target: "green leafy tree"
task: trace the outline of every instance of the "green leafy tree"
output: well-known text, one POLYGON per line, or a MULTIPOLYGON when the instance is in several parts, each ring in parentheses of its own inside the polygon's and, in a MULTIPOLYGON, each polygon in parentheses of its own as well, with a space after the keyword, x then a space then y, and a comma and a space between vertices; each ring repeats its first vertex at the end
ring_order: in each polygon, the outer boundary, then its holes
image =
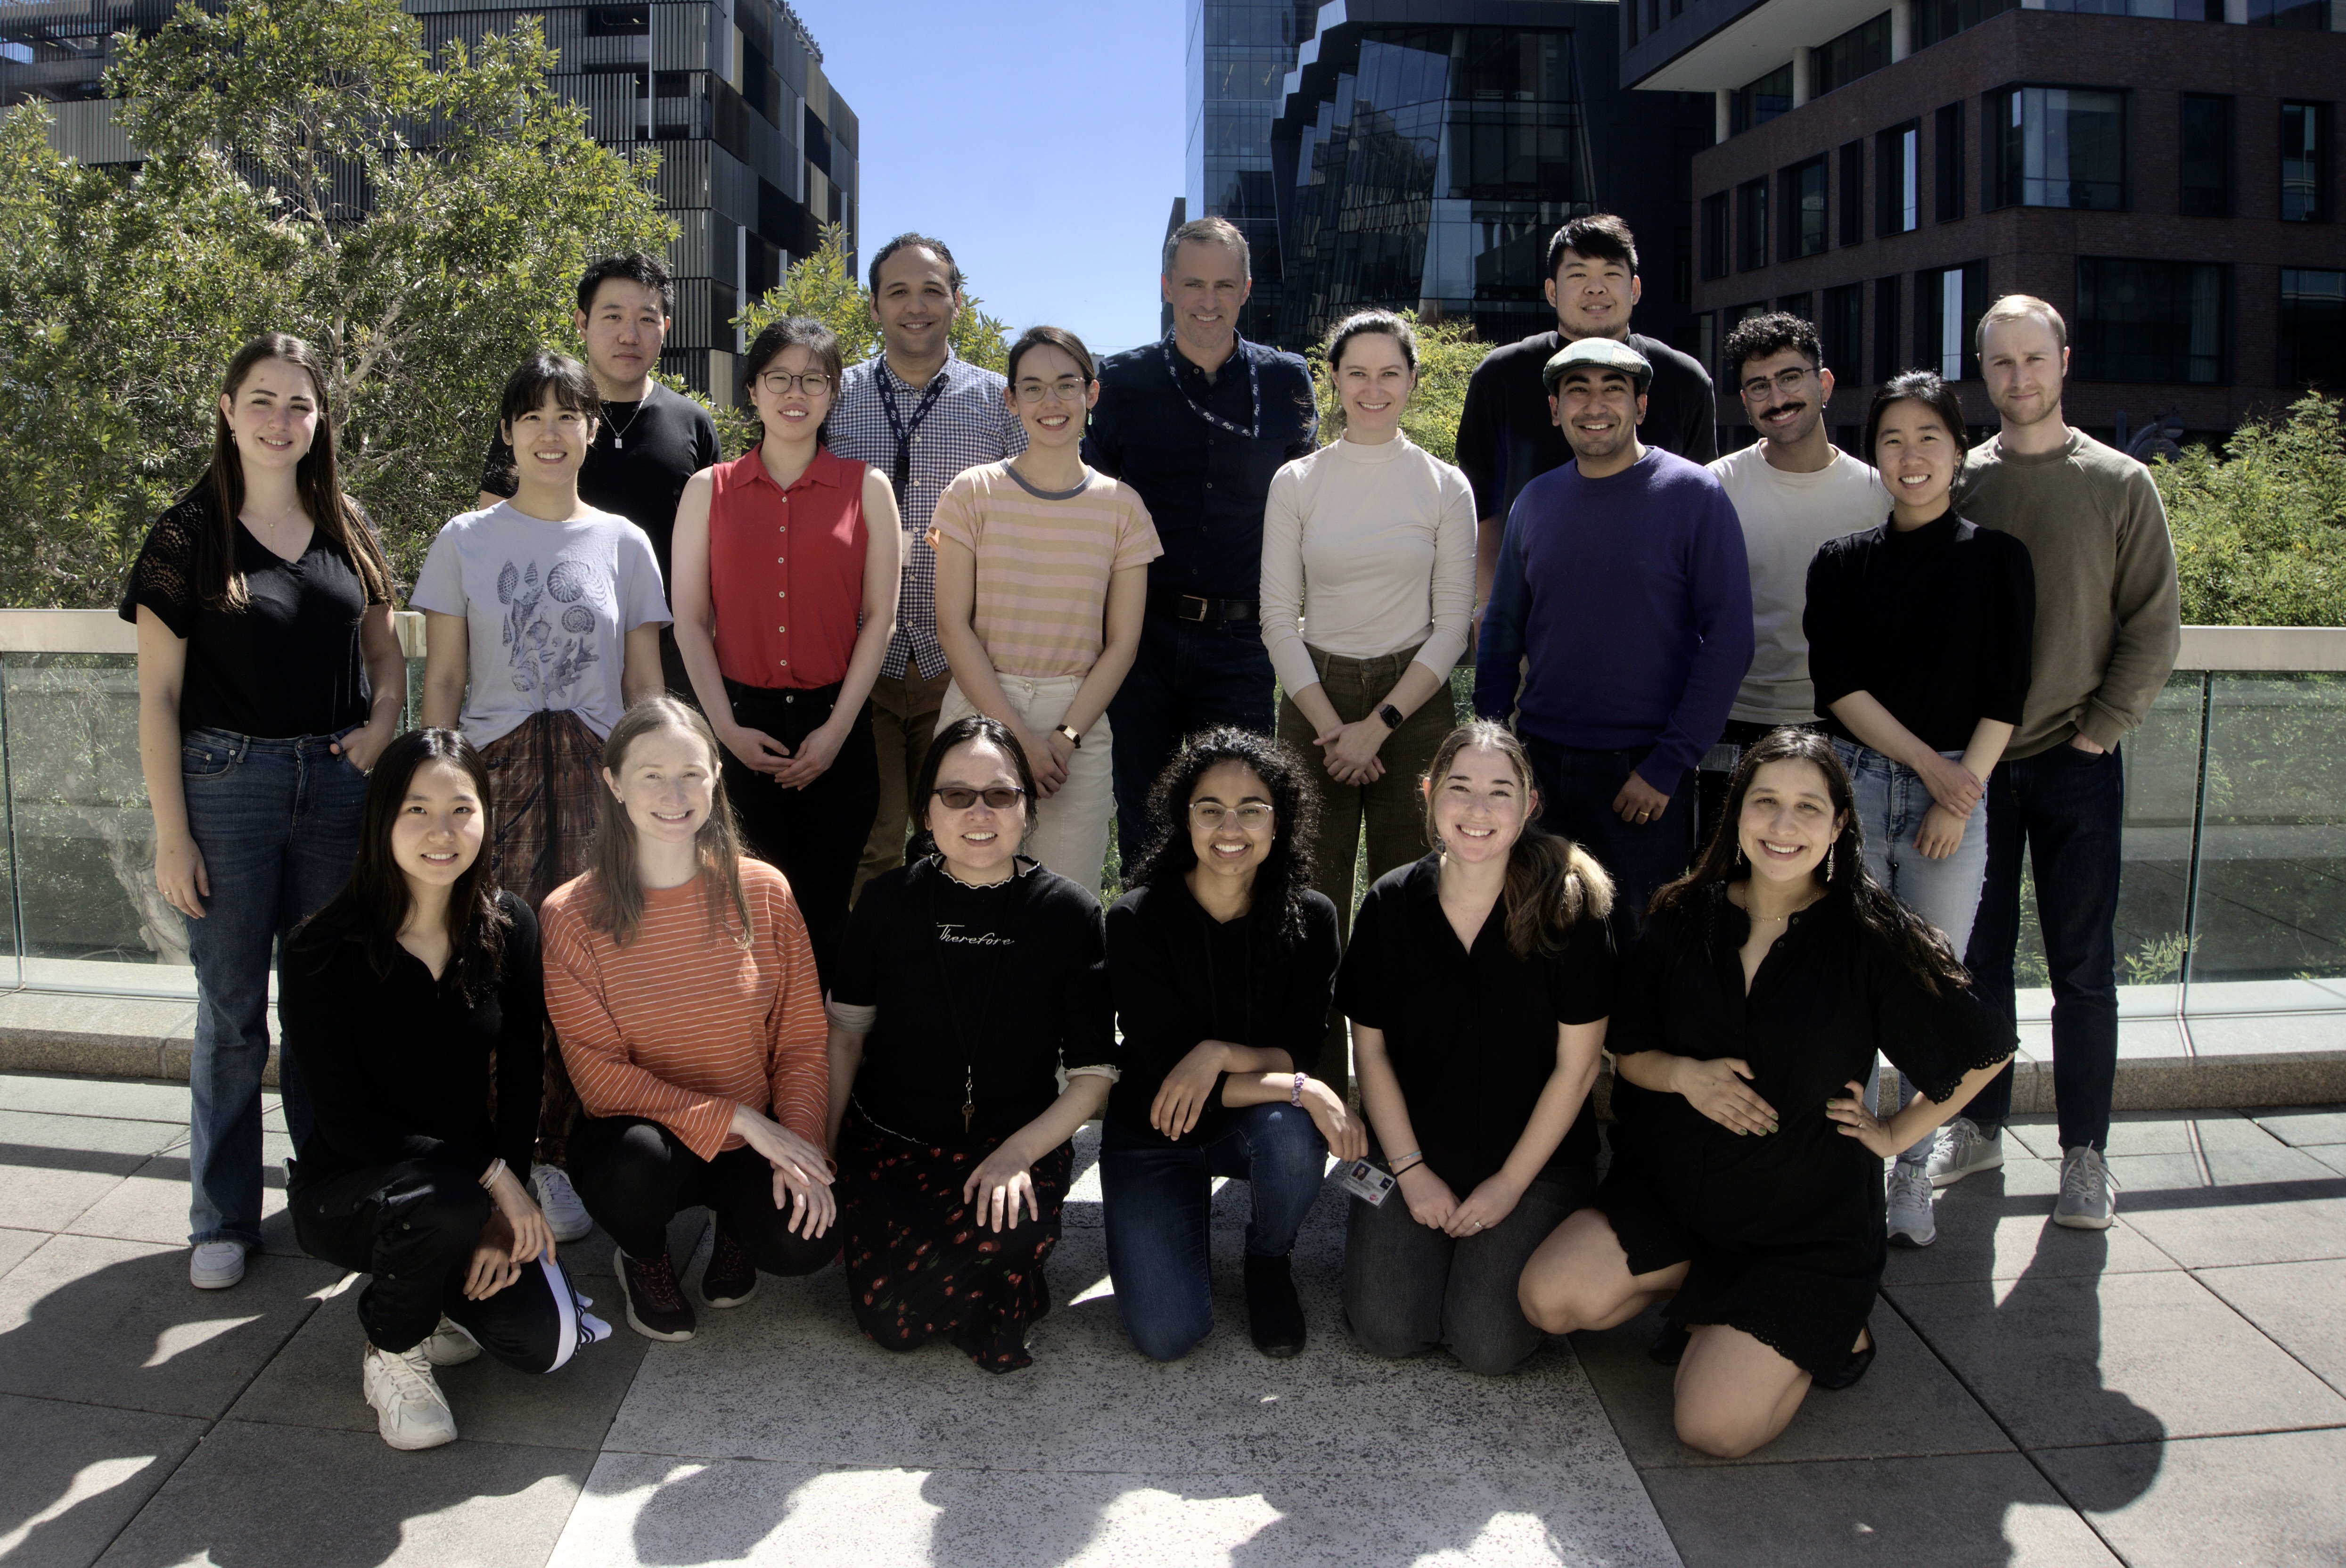
POLYGON ((2154 466, 2175 541, 2185 622, 2198 625, 2346 626, 2346 403, 2308 393, 2281 420, 2245 423, 2229 440, 2220 459, 2203 447, 2188 448, 2180 461, 2154 466))
MULTIPOLYGON (((1412 325, 1417 341, 1418 380, 1402 420, 1402 429, 1413 443, 1446 462, 1454 461, 1455 438, 1468 381, 1486 352, 1469 322, 1443 320, 1426 322, 1406 309, 1394 313, 1412 325)), ((1341 412, 1321 345, 1307 351, 1321 416, 1321 437, 1323 444, 1340 438, 1341 412)))

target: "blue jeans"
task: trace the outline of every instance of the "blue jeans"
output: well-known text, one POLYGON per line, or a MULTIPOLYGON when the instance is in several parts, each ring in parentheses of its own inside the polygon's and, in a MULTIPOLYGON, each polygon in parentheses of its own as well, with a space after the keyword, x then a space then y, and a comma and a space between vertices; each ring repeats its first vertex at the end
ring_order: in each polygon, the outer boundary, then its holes
POLYGON ((1209 1257, 1211 1177, 1248 1180, 1252 1209, 1244 1241, 1250 1256, 1286 1257, 1322 1186, 1327 1145, 1306 1111, 1277 1101, 1230 1111, 1219 1135, 1199 1145, 1177 1145, 1152 1131, 1135 1132, 1111 1120, 1104 1125, 1100 1158, 1107 1251, 1113 1286, 1127 1331, 1141 1352, 1163 1362, 1180 1359, 1211 1330, 1213 1320, 1209 1257))
POLYGON ((1647 824, 1625 823, 1611 804, 1648 748, 1598 750, 1566 747, 1525 736, 1524 741, 1543 801, 1541 826, 1582 844, 1604 866, 1616 883, 1612 923, 1617 948, 1625 954, 1641 925, 1647 903, 1658 888, 1686 873, 1694 848, 1698 805, 1691 772, 1676 782, 1662 817, 1647 824))
POLYGON ((1115 738, 1112 766, 1121 863, 1128 869, 1150 848, 1153 830, 1147 809, 1149 789, 1187 736, 1226 723, 1268 735, 1274 731, 1273 672, 1256 622, 1188 622, 1148 613, 1133 667, 1110 702, 1108 713, 1115 738))
MULTIPOLYGON (((2124 777, 2118 749, 2096 756, 2064 743, 2044 752, 1998 765, 1990 779, 1986 802, 1988 854, 1984 890, 1966 956, 1995 1038, 2016 1044, 2014 963, 2019 928, 2019 891, 2024 853, 2030 863, 2054 999, 2052 1033, 2058 1136, 2062 1147, 2106 1146, 2117 1053, 2114 925, 2120 883, 2124 777)), ((1994 1131, 2009 1115, 2013 1078, 2008 1065, 1973 1101, 1965 1113, 1984 1130, 1994 1131)))
MULTIPOLYGON (((1954 852, 1942 860, 1923 856, 1916 846, 1915 837, 1933 800, 1919 773, 1868 748, 1836 738, 1834 748, 1850 776, 1856 815, 1863 838, 1865 865, 1877 882, 1910 909, 1943 932, 1955 953, 1964 952, 1979 906, 1988 852, 1985 812, 1975 809, 1954 852)), ((1902 1163, 1925 1164, 1934 1137, 1926 1135, 1901 1154, 1902 1163)), ((1912 1101, 1916 1088, 1903 1072, 1899 1074, 1900 1105, 1912 1101)), ((1940 753, 1960 762, 1960 750, 1940 753)))
MULTIPOLYGON (((204 918, 187 921, 199 994, 190 1070, 190 1241, 232 1240, 259 1247, 262 1186, 260 1091, 270 1049, 266 1013, 272 960, 293 926, 327 902, 350 879, 358 850, 367 781, 359 769, 327 749, 336 735, 270 740, 199 728, 183 736, 183 783, 190 831, 204 863, 210 891, 204 918)), ((280 1090, 293 1143, 298 1150, 313 1128, 311 1111, 289 1053, 280 1061, 280 1090)))

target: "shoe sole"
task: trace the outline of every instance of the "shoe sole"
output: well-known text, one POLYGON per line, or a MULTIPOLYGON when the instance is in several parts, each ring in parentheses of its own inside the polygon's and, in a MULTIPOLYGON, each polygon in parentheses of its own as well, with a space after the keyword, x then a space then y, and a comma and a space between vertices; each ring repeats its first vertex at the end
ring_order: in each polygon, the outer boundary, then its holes
POLYGON ((382 1441, 393 1449, 402 1451, 418 1451, 446 1445, 456 1441, 459 1434, 454 1431, 421 1438, 397 1435, 384 1427, 379 1418, 378 1431, 382 1441))
POLYGON ((694 1329, 688 1329, 679 1331, 660 1331, 647 1326, 638 1316, 634 1308, 631 1293, 627 1288, 623 1248, 614 1247, 614 1268, 625 1309, 625 1318, 631 1329, 641 1336, 656 1341, 671 1343, 687 1341, 694 1338, 694 1329))
POLYGON ((1891 1245, 1909 1249, 1919 1249, 1928 1247, 1935 1241, 1935 1228, 1930 1232, 1918 1236, 1907 1232, 1892 1230, 1889 1233, 1888 1239, 1891 1245))
POLYGON ((591 1218, 583 1223, 559 1227, 549 1226, 550 1234, 558 1244, 568 1245, 581 1240, 590 1235, 594 1227, 591 1218))
POLYGON ((2055 1223, 2065 1227, 2102 1231, 2111 1227, 2115 1218, 2114 1213, 2097 1218, 2085 1215, 2064 1215, 2057 1213, 2054 1216, 2055 1223))
POLYGON ((1956 1170, 1934 1174, 1930 1178, 1934 1188, 1948 1186, 1973 1174, 2001 1168, 2005 1162, 2000 1154, 1995 1158, 1986 1163, 1974 1165, 1956 1170))
POLYGON ((704 1286, 700 1293, 702 1300, 709 1307, 719 1309, 730 1309, 744 1305, 758 1293, 759 1283, 753 1280, 747 1288, 737 1295, 720 1296, 709 1293, 704 1286))

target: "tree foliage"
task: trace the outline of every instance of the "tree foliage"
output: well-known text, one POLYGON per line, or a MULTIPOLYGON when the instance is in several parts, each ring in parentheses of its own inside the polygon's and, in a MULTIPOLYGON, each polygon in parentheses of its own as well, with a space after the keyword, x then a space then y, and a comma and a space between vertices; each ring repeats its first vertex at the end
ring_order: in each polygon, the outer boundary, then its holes
MULTIPOLYGON (((1413 443, 1445 462, 1454 461, 1455 438, 1468 382, 1488 350, 1477 338, 1471 322, 1447 320, 1423 321, 1413 310, 1394 312, 1412 326, 1417 343, 1417 383, 1402 418, 1402 429, 1413 443)), ((1321 438, 1323 444, 1340 438, 1341 412, 1321 346, 1315 345, 1307 354, 1321 412, 1321 438)))
POLYGON ((2229 439, 2220 458, 2196 445, 2178 461, 2153 466, 2176 545, 2184 621, 2195 625, 2346 626, 2346 403, 2309 393, 2280 420, 2246 423, 2229 439))
POLYGON ((588 136, 585 110, 563 102, 547 82, 555 60, 536 21, 433 55, 396 0, 231 0, 215 14, 189 5, 150 39, 122 38, 107 87, 144 161, 134 169, 84 168, 49 150, 43 109, 26 105, 0 125, 0 235, 12 262, 0 280, 0 596, 18 606, 109 603, 151 517, 199 475, 209 454, 218 375, 239 342, 260 331, 285 331, 311 341, 325 361, 346 486, 369 508, 403 578, 411 576, 437 525, 471 504, 500 386, 514 363, 541 345, 575 349, 570 295, 579 271, 598 253, 662 249, 674 232, 652 195, 653 158, 622 158, 588 136))
MULTIPOLYGON (((811 318, 830 327, 839 339, 843 363, 858 363, 882 351, 881 336, 863 286, 849 266, 843 227, 830 223, 821 227, 819 249, 788 267, 783 278, 737 318, 747 341, 773 321, 790 316, 811 318)), ((1003 322, 983 311, 980 297, 964 291, 964 305, 956 316, 948 337, 954 353, 966 361, 998 372, 1005 368, 1008 341, 1003 322)))

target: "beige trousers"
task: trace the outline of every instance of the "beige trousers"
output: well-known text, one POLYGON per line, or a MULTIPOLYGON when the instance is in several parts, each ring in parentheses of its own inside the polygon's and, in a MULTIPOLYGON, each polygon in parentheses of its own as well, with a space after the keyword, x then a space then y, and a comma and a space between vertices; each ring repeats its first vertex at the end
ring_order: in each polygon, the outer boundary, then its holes
MULTIPOLYGON (((1067 777, 1056 794, 1036 804, 1031 825, 1020 850, 1089 891, 1101 891, 1109 826, 1115 808, 1111 764, 1113 737, 1105 712, 1084 732, 1082 743, 1069 758, 1067 777)), ((1083 679, 1076 676, 1030 677, 996 672, 996 677, 1010 705, 1031 735, 1045 736, 1061 723, 1083 679)), ((939 730, 976 710, 955 683, 948 686, 935 723, 939 730)), ((919 802, 915 813, 924 816, 926 802, 919 802)))

